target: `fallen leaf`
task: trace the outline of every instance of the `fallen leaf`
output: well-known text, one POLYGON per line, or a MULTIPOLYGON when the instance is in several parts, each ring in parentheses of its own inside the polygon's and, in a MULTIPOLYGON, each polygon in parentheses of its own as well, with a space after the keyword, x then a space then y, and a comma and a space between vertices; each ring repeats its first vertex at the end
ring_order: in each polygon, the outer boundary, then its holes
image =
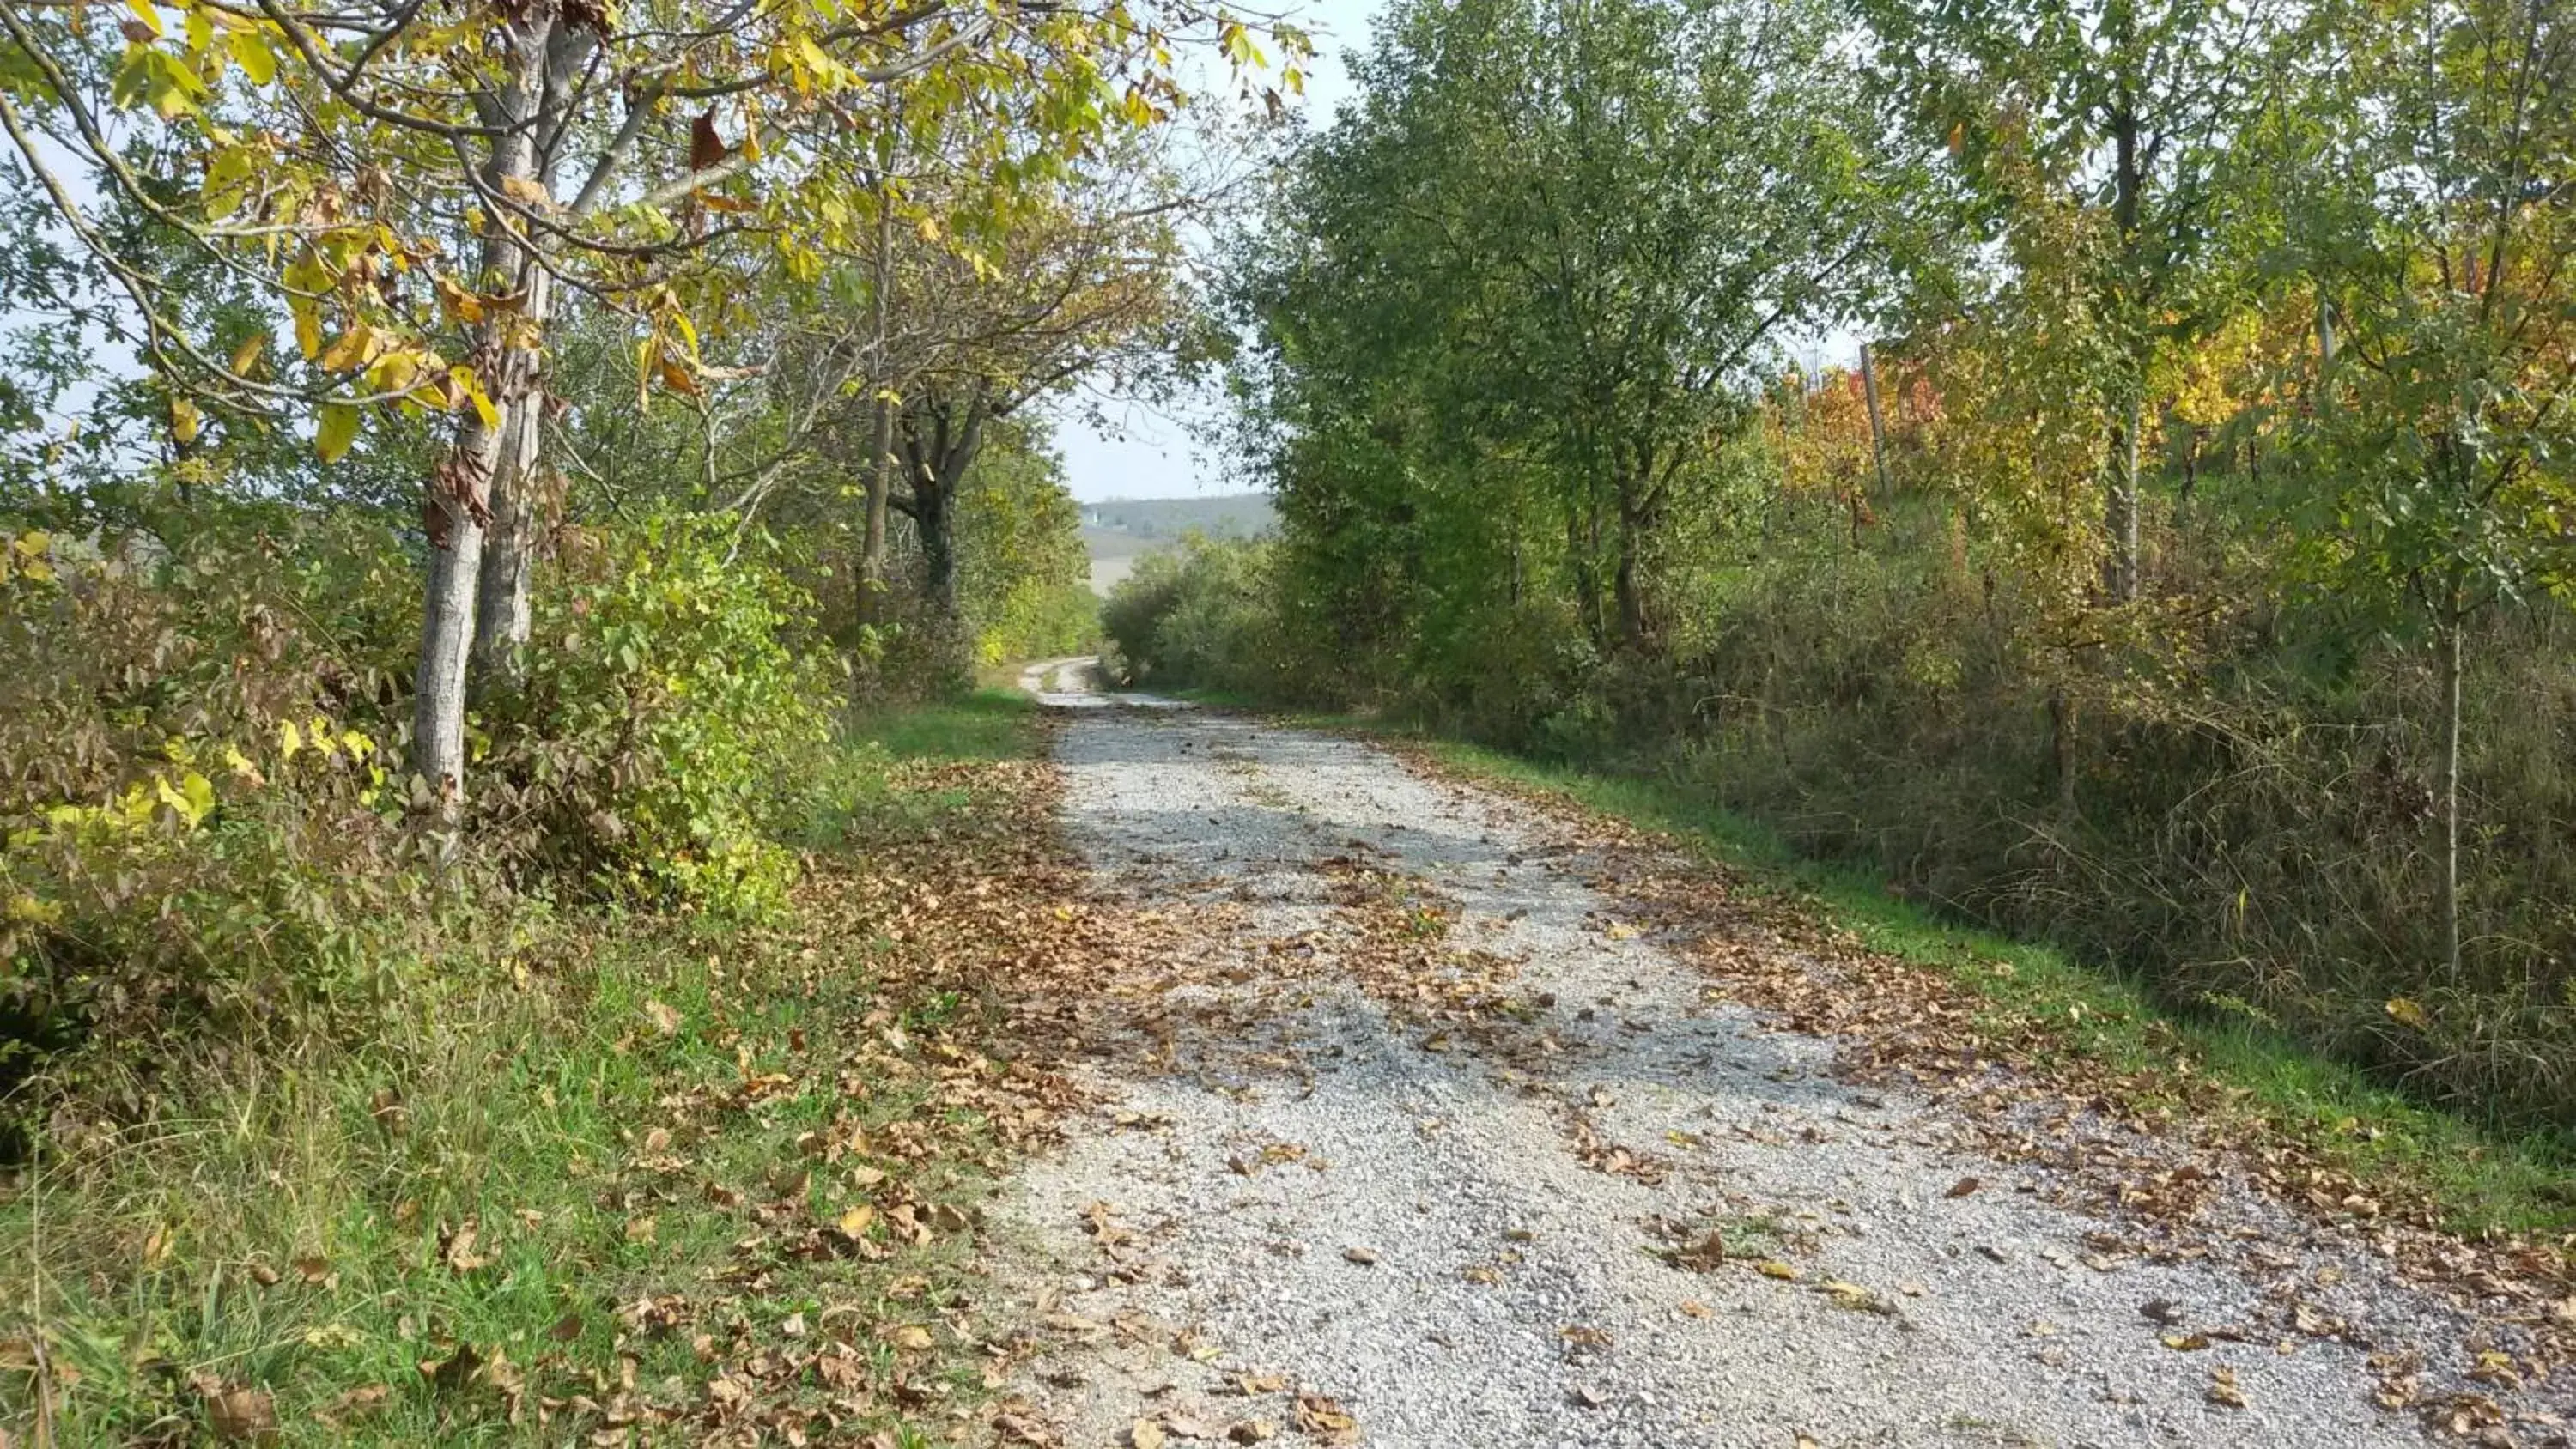
POLYGON ((437 1389, 453 1391, 462 1387, 481 1363, 481 1357, 471 1344, 460 1343, 447 1361, 423 1360, 416 1367, 437 1389))
POLYGON ((2160 1342, 2168 1348, 2179 1351, 2197 1351, 2207 1349, 2212 1341, 2206 1334, 2198 1332, 2189 1333, 2170 1333, 2160 1336, 2160 1342))
POLYGON ((1974 1176, 1963 1176, 1942 1194, 1947 1199, 1958 1199, 1963 1198, 1977 1191, 1982 1185, 1981 1180, 1974 1176))
POLYGON ((1167 1441, 1165 1432, 1160 1425, 1151 1420, 1140 1419, 1133 1422, 1129 1431, 1128 1440, 1133 1449, 1162 1449, 1167 1441))
POLYGON ((210 1397, 207 1404, 209 1424, 218 1440, 271 1443, 279 1436, 279 1422, 271 1395, 263 1391, 245 1388, 223 1390, 210 1397))
POLYGON ((927 1351, 935 1345, 934 1334, 926 1327, 914 1324, 902 1324, 894 1327, 884 1336, 899 1348, 915 1351, 927 1351))
POLYGON ((1228 1428, 1226 1436, 1233 1443, 1245 1445, 1255 1444, 1271 1439, 1277 1432, 1277 1426, 1274 1422, 1263 1419, 1245 1419, 1237 1421, 1228 1428))
POLYGON ((1317 1395, 1302 1395, 1296 1400, 1295 1421, 1298 1428, 1328 1444, 1346 1444, 1356 1442, 1359 1433, 1357 1421, 1332 1399, 1317 1395))
POLYGON ((2207 1399, 2212 1403, 2231 1408, 2240 1409, 2247 1407, 2247 1402, 2233 1370, 2225 1365, 2213 1369, 2211 1384, 2207 1392, 2207 1399))
POLYGON ((1345 1248, 1342 1255, 1349 1262, 1364 1266, 1374 1266, 1379 1260, 1379 1255, 1372 1249, 1360 1246, 1345 1248))
POLYGON ((838 1230, 847 1237, 855 1239, 863 1237, 876 1217, 875 1207, 864 1203, 853 1206, 841 1214, 837 1222, 838 1230))
MULTIPOLYGON (((488 1265, 489 1259, 474 1252, 480 1228, 475 1221, 468 1220, 448 1235, 441 1247, 441 1258, 452 1271, 463 1273, 474 1271, 488 1265)), ((309 1274, 308 1281, 315 1281, 309 1274)))

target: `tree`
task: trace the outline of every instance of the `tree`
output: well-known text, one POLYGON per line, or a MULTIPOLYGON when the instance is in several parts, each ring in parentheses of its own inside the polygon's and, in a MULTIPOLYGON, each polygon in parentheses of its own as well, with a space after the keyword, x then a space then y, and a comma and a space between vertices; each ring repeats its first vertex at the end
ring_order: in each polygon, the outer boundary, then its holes
MULTIPOLYGON (((1275 223, 1286 239, 1257 245, 1244 295, 1266 351, 1255 371, 1289 430, 1318 437, 1337 415, 1420 466, 1399 489, 1428 507, 1439 453, 1472 434, 1479 462, 1523 469, 1553 515, 1573 601, 1600 646, 1644 650, 1657 632, 1652 574, 1658 527, 1720 441, 1745 429, 1769 346, 1790 333, 1829 325, 1859 304, 1884 259, 1883 202, 1899 186, 1875 147, 1828 9, 1814 5, 1669 4, 1658 0, 1470 0, 1470 4, 1400 6, 1359 70, 1366 96, 1299 158, 1275 223)), ((1505 514, 1485 490, 1472 489, 1445 507, 1505 514)))
POLYGON ((930 311, 933 297, 946 326, 901 371, 900 399, 888 420, 896 459, 887 505, 908 519, 923 556, 922 592, 933 616, 952 626, 958 621, 957 492, 993 425, 1015 417, 1026 405, 1100 371, 1177 359, 1189 348, 1192 314, 1183 297, 1180 224, 1216 202, 1147 148, 1105 154, 1062 191, 1020 211, 990 247, 916 249, 895 270, 904 309, 930 311))
POLYGON ((1251 60, 1252 42, 1232 19, 1193 7, 924 4, 858 11, 821 0, 762 6, 731 0, 667 0, 615 15, 591 0, 432 12, 413 0, 375 0, 336 11, 142 0, 119 29, 11 7, 1 11, 0 121, 67 226, 100 258, 141 321, 142 355, 193 406, 283 419, 318 399, 317 447, 327 462, 350 451, 368 409, 455 416, 454 438, 426 479, 427 580, 411 754, 424 802, 453 804, 463 788, 468 655, 501 676, 526 636, 527 489, 544 432, 546 343, 568 289, 629 322, 649 385, 696 394, 703 334, 730 319, 722 256, 747 253, 807 281, 876 230, 883 132, 926 136, 992 185, 948 198, 995 205, 1060 173, 1109 131, 1153 123, 1173 102, 1169 43, 1192 30, 1251 60), (100 190, 174 230, 219 267, 261 288, 290 321, 297 348, 215 348, 180 316, 160 279, 116 254, 58 161, 69 154, 100 190), (112 139, 124 113, 150 113, 166 124, 142 163, 112 139))
POLYGON ((2137 598, 2141 576, 2140 491, 2148 374, 2160 344, 2191 338, 2225 312, 2227 277, 2213 264, 2213 242, 2232 186, 2233 141, 2262 103, 2275 18, 2269 4, 2233 5, 2201 0, 1868 0, 1863 9, 1877 38, 1872 65, 1879 87, 1947 146, 1988 235, 2034 225, 2079 248, 2088 270, 2088 330, 2098 341, 2087 379, 2102 411, 2103 591, 2114 603, 2137 598), (2070 201, 2089 224, 2071 229, 2049 214, 2070 201))
POLYGON ((2304 184, 2288 187, 2284 248, 2316 286, 2333 341, 2315 360, 2310 405, 2294 416, 2295 438, 2312 470, 2321 523, 2310 544, 2329 577, 2404 598, 2433 635, 2441 716, 2434 784, 2441 826, 2439 908, 2443 959, 2453 985, 2462 977, 2463 676, 2469 626, 2489 608, 2576 585, 2568 543, 2576 507, 2576 209, 2576 16, 2544 0, 2396 0, 2324 7, 2307 41, 2333 63, 2315 68, 2289 140, 2304 184))

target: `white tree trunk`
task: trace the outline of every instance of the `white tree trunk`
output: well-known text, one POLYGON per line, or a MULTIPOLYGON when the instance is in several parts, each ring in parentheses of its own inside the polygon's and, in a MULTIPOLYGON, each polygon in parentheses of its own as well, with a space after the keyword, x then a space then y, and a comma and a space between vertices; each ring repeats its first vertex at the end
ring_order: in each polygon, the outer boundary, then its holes
MULTIPOLYGON (((415 683, 412 765, 442 816, 453 817, 464 800, 466 679, 476 625, 485 528, 491 520, 489 492, 500 457, 507 412, 490 428, 476 411, 462 414, 455 446, 429 479, 424 515, 432 549, 424 598, 423 637, 415 683)), ((504 78, 485 106, 490 121, 510 128, 494 139, 481 177, 495 194, 508 194, 511 182, 534 179, 536 116, 543 92, 555 10, 541 3, 502 28, 508 49, 504 78)), ((526 257, 513 235, 496 220, 488 223, 482 241, 480 287, 506 292, 525 271, 526 257)), ((476 328, 471 360, 492 393, 492 379, 507 374, 504 312, 476 328)), ((508 408, 514 400, 495 396, 496 407, 508 408)))
MULTIPOLYGON (((537 530, 542 518, 540 481, 544 400, 538 356, 533 349, 512 348, 506 354, 500 376, 487 382, 505 418, 491 491, 492 525, 487 531, 481 565, 471 669, 477 697, 515 690, 523 672, 523 656, 531 631, 531 591, 537 530)), ((551 277, 531 266, 521 273, 528 297, 525 313, 529 338, 542 338, 551 310, 551 277)))

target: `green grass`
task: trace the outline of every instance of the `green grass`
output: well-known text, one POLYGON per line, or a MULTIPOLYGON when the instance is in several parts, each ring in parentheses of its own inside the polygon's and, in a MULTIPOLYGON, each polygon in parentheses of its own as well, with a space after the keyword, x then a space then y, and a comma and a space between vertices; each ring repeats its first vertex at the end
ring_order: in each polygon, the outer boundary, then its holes
MULTIPOLYGON (((2576 1153, 2561 1139, 2506 1136, 2373 1083, 2359 1072, 2242 1021, 2210 1020, 2165 1010, 2133 982, 2047 948, 1960 924, 1889 892, 1880 876, 1798 856, 1774 831, 1668 784, 1549 764, 1349 717, 1307 716, 1304 724, 1404 735, 1454 770, 1561 797, 1614 818, 1659 831, 1766 890, 1805 904, 1872 950, 1939 970, 1977 995, 1992 1027, 2042 1025, 2050 1049, 2128 1074, 2170 1071, 2181 1058, 2193 1071, 2236 1090, 2260 1120, 2366 1184, 2402 1184, 2426 1195, 2453 1231, 2564 1232, 2576 1223, 2576 1153)), ((2134 1105, 2150 1110, 2167 1103, 2147 1099, 2134 1105)))
MULTIPOLYGON (((935 1104, 932 1065, 855 1077, 847 1052, 877 1039, 876 1021, 900 1021, 919 1044, 960 1016, 957 993, 882 975, 883 943, 816 909, 764 927, 721 929, 681 919, 528 916, 490 923, 470 951, 406 979, 376 1040, 245 1053, 197 1042, 160 1065, 165 1104, 152 1119, 41 1155, 0 1192, 0 1440, 70 1445, 203 1441, 216 1414, 209 1392, 264 1396, 285 1445, 559 1443, 600 1426, 595 1415, 541 1425, 535 1396, 696 1406, 716 1373, 815 1348, 827 1309, 865 1363, 865 1393, 890 1406, 889 1374, 956 1396, 982 1392, 973 1351, 939 1328, 935 1349, 897 1351, 874 1332, 880 1324, 937 1324, 969 1265, 972 1235, 944 1231, 926 1248, 891 1244, 882 1214, 869 1232, 884 1258, 778 1256, 740 1244, 788 1239, 872 1196, 967 1207, 993 1143, 977 1119, 935 1104), (882 1184, 808 1154, 804 1134, 828 1130, 883 1142, 894 1123, 929 1155, 881 1160, 882 1184), (674 1306, 672 1326, 638 1326, 620 1311, 656 1299, 674 1306), (486 1367, 438 1380, 464 1344, 486 1367), (471 1250, 448 1251, 467 1222, 478 1230, 471 1250)), ((864 850, 877 833, 845 827, 863 817, 937 830, 991 804, 966 786, 924 787, 903 763, 1025 758, 1042 742, 1032 711, 1014 697, 991 695, 869 719, 812 784, 817 797, 846 797, 841 832, 864 850)), ((811 1380, 763 1386, 764 1402, 810 1404, 822 1393, 811 1380)), ((921 1433, 889 1406, 872 1423, 910 1444, 921 1433)))
POLYGON ((847 737, 853 744, 872 747, 897 760, 994 761, 1027 757, 1034 751, 1038 712, 1035 702, 1012 687, 986 686, 956 701, 937 702, 868 714, 852 724, 847 737))

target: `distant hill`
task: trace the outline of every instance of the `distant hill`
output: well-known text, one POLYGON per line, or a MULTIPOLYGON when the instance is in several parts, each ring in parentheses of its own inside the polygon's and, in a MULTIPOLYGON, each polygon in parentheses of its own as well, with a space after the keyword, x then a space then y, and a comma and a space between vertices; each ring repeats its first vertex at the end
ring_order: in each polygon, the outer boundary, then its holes
POLYGON ((1207 497, 1159 499, 1121 499, 1083 505, 1086 526, 1143 540, 1175 540, 1193 529, 1213 537, 1254 537, 1271 530, 1276 520, 1269 498, 1261 492, 1207 497))

